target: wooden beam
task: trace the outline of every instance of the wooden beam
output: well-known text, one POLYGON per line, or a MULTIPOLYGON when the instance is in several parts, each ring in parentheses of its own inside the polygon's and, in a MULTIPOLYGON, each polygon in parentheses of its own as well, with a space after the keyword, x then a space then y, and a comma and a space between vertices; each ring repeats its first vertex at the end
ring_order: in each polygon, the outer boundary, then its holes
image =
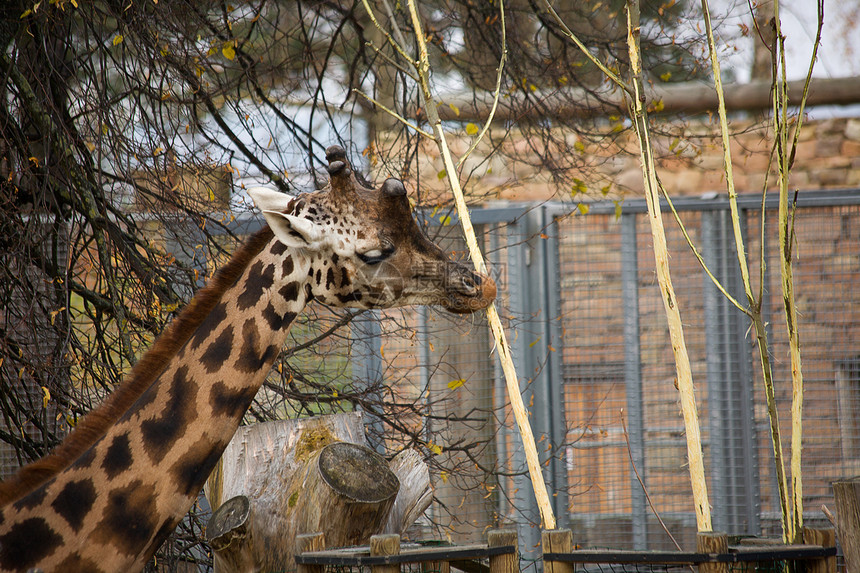
MULTIPOLYGON (((524 95, 518 92, 502 99, 493 121, 501 122, 542 119, 563 119, 626 114, 626 106, 619 90, 568 88, 549 93, 539 91, 524 95)), ((651 114, 698 114, 717 110, 717 97, 712 84, 701 82, 645 86, 646 100, 651 114)), ((860 77, 843 78, 816 78, 811 81, 807 106, 860 104, 860 77)), ((770 92, 771 84, 767 81, 753 81, 748 83, 725 86, 726 108, 730 111, 756 111, 771 108, 770 92)), ((480 122, 487 117, 492 99, 489 95, 469 94, 444 98, 447 105, 438 107, 439 116, 445 121, 480 122)), ((789 82, 789 102, 800 103, 804 81, 789 82)))

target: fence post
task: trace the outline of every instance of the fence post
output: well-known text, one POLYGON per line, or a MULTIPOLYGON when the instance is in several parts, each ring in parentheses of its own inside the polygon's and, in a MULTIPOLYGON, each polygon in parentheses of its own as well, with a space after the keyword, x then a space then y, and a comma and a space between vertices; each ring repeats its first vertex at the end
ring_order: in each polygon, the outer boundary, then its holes
POLYGON ((509 545, 513 545, 515 549, 514 553, 490 556, 489 561, 490 573, 518 573, 519 569, 518 542, 518 538, 516 530, 512 529, 500 529, 488 531, 488 545, 490 548, 509 545))
MULTIPOLYGON (((551 553, 570 553, 573 547, 572 538, 572 531, 569 529, 557 529, 555 530, 544 530, 542 533, 542 550, 544 555, 551 553)), ((548 561, 544 558, 544 573, 574 573, 574 563, 555 561, 548 561)))
POLYGON ((848 571, 860 571, 860 478, 854 478, 833 482, 833 489, 835 497, 837 534, 843 551, 848 571))
MULTIPOLYGON (((803 527, 802 532, 802 537, 804 544, 817 545, 827 548, 836 547, 836 531, 832 528, 819 528, 803 527)), ((834 556, 810 561, 807 566, 807 573, 836 573, 836 557, 834 556)))
MULTIPOLYGON (((320 551, 325 549, 325 537, 323 532, 307 534, 301 534, 296 537, 296 554, 297 556, 305 552, 316 551, 320 551)), ((296 573, 324 573, 325 565, 309 565, 297 564, 296 573)))
MULTIPOLYGON (((725 533, 717 532, 698 532, 696 545, 698 553, 707 554, 719 554, 728 552, 728 537, 725 533)), ((727 563, 703 563, 699 565, 699 573, 728 573, 729 569, 727 563)))
MULTIPOLYGON (((384 534, 380 535, 372 535, 370 541, 370 556, 379 556, 398 555, 400 552, 400 536, 397 534, 384 534)), ((400 564, 389 564, 387 565, 372 565, 371 568, 372 573, 400 573, 400 564)))

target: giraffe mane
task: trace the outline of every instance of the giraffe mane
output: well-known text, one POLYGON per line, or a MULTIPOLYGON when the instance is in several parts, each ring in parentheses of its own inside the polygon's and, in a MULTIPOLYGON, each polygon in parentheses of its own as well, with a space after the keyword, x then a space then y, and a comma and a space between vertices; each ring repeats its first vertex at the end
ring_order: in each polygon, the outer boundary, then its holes
POLYGON ((0 484, 0 508, 26 495, 65 469, 104 435, 111 426, 126 412, 162 372, 167 361, 178 352, 222 297, 225 291, 235 283, 250 263, 272 239, 273 233, 267 225, 248 238, 235 253, 228 263, 218 270, 210 281, 195 294, 187 305, 156 340, 152 347, 143 355, 116 390, 109 395, 101 404, 86 415, 75 428, 52 453, 19 469, 15 475, 0 484))

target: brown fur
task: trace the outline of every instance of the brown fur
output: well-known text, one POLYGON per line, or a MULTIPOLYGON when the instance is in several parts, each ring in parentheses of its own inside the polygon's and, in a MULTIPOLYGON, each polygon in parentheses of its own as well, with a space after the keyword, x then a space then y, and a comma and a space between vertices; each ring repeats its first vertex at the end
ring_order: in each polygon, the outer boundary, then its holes
POLYGON ((222 297, 224 292, 238 280, 248 265, 263 249, 274 235, 267 225, 248 239, 234 255, 194 297, 138 362, 122 384, 98 407, 85 416, 75 429, 51 454, 20 469, 16 475, 0 484, 0 508, 22 497, 64 470, 106 433, 109 428, 125 413, 162 372, 168 360, 178 352, 222 297))

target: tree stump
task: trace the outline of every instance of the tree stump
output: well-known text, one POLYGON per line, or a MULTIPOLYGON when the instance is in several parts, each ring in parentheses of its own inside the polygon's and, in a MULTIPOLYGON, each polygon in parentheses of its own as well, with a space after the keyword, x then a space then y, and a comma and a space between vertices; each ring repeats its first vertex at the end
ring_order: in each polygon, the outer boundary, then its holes
POLYGON ((372 535, 381 532, 399 533, 424 511, 432 498, 428 470, 418 454, 409 450, 402 452, 389 463, 381 456, 364 445, 361 415, 356 413, 262 424, 240 428, 209 480, 205 492, 214 512, 207 528, 206 537, 213 551, 216 573, 293 570, 297 536, 317 532, 324 534, 326 545, 332 547, 367 543, 372 535))
POLYGON ((841 544, 848 571, 860 571, 860 476, 837 481, 832 484, 835 498, 836 520, 837 535, 841 544))

